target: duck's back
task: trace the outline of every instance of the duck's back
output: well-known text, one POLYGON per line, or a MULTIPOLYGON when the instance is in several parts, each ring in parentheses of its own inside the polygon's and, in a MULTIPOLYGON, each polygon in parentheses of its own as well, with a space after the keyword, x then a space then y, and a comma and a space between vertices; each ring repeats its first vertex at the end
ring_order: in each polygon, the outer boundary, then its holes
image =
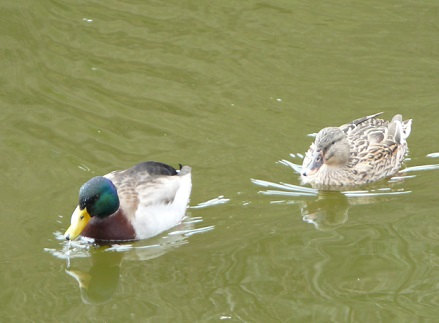
POLYGON ((410 133, 411 125, 411 119, 403 123, 401 115, 395 115, 390 122, 385 120, 376 118, 378 114, 358 119, 349 124, 344 125, 339 128, 346 133, 350 146, 351 153, 349 162, 349 166, 352 170, 352 174, 356 177, 356 182, 363 184, 370 183, 395 174, 400 168, 408 149, 406 139, 410 133))

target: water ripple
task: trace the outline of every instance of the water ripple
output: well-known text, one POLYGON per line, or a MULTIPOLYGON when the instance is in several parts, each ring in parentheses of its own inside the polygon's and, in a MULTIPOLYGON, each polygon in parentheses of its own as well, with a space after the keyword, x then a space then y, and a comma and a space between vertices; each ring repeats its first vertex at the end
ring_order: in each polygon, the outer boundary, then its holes
POLYGON ((213 199, 207 200, 209 201, 202 202, 194 206, 190 206, 191 209, 197 209, 204 208, 227 203, 231 200, 227 198, 225 198, 222 195, 218 197, 213 199))

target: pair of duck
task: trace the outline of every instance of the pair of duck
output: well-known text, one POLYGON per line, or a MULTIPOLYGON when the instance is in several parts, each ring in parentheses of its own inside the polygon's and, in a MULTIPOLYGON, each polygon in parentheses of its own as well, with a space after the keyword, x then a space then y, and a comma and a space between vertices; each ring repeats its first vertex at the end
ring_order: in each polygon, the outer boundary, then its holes
MULTIPOLYGON (((65 234, 67 240, 74 240, 80 235, 93 238, 98 242, 111 241, 124 241, 145 239, 156 235, 178 224, 184 217, 191 191, 191 168, 184 165, 179 171, 166 164, 150 161, 142 163, 123 171, 115 171, 106 175, 92 178, 81 187, 79 193, 79 203, 71 218, 71 224, 65 234)), ((305 155, 302 167, 301 179, 304 184, 308 183, 315 187, 344 187, 368 184, 393 175, 398 172, 407 153, 407 139, 411 130, 411 119, 403 121, 401 115, 395 115, 391 121, 386 121, 376 117, 382 113, 357 119, 339 127, 328 127, 321 130, 305 155)))

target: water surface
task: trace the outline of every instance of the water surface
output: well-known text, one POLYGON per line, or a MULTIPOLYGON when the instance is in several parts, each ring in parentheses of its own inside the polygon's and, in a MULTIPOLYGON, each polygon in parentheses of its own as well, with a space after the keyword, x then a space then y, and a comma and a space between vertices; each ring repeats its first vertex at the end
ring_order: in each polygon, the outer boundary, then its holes
POLYGON ((337 192, 320 192, 312 196, 265 195, 250 179, 300 185, 297 174, 290 168, 277 162, 284 159, 301 164, 289 154, 304 153, 313 139, 307 135, 329 125, 336 126, 362 116, 382 111, 387 119, 398 113, 413 120, 408 167, 439 164, 437 134, 439 91, 439 12, 436 4, 428 1, 311 2, 307 1, 219 1, 202 4, 191 1, 41 1, 37 4, 6 0, 0 15, 0 92, 0 127, 2 219, 0 317, 4 321, 216 321, 334 321, 399 321, 434 321, 439 314, 437 293, 439 250, 437 191, 439 172, 433 167, 413 170, 407 178, 369 188, 368 192, 407 192, 403 194, 351 196, 337 192), (144 160, 158 160, 172 165, 187 164, 193 167, 193 189, 187 221, 180 226, 155 238, 124 247, 72 249, 68 259, 65 242, 57 238, 67 228, 77 200, 78 188, 90 177, 125 168, 144 160))

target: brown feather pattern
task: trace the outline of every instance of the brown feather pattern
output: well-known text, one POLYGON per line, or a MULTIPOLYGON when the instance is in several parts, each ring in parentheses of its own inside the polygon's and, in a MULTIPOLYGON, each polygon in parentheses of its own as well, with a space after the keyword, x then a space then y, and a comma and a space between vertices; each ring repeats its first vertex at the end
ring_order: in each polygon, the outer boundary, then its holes
POLYGON ((317 134, 316 139, 306 154, 302 167, 302 182, 316 186, 320 185, 329 186, 350 186, 367 184, 393 175, 401 168, 404 158, 408 151, 406 140, 411 130, 411 120, 402 121, 401 115, 396 115, 390 122, 376 117, 382 113, 378 113, 373 115, 357 119, 347 124, 337 127, 324 128, 317 134), (320 153, 323 157, 324 162, 320 164, 315 161, 316 156, 320 153))

